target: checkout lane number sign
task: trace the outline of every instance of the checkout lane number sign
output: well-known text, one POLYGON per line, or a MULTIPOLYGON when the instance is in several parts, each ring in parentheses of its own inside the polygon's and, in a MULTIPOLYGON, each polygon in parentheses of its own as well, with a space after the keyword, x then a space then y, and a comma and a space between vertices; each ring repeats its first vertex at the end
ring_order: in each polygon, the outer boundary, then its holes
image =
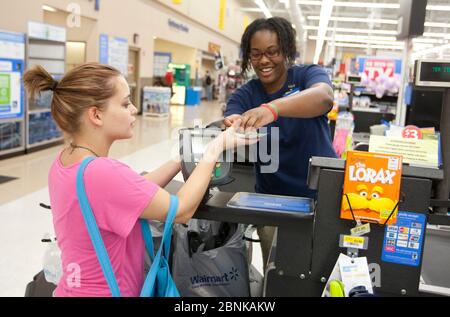
POLYGON ((398 214, 397 223, 386 227, 382 253, 382 261, 387 262, 417 267, 420 263, 426 226, 426 217, 424 214, 409 212, 404 212, 400 211, 398 214))

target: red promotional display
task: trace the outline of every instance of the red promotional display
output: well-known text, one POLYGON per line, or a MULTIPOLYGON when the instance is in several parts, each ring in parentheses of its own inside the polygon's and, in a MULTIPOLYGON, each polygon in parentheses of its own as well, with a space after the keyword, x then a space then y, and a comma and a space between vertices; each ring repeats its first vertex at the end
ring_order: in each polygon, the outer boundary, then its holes
POLYGON ((423 137, 422 132, 418 127, 414 126, 407 126, 403 129, 402 133, 402 137, 404 138, 417 139, 422 139, 423 137))

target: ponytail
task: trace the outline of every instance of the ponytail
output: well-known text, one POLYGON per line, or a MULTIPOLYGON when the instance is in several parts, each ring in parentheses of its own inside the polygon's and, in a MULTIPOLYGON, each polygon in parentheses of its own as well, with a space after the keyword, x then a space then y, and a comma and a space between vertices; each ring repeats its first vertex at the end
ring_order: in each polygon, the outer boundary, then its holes
POLYGON ((24 84, 30 98, 35 98, 42 92, 48 90, 53 90, 53 95, 51 109, 52 116, 59 128, 63 131, 70 135, 79 131, 80 125, 80 119, 83 113, 89 108, 94 106, 100 109, 104 108, 116 92, 116 82, 113 80, 122 74, 116 69, 110 66, 97 63, 86 63, 72 69, 58 82, 41 66, 35 66, 29 70, 24 75, 24 84))
POLYGON ((38 97, 42 91, 52 90, 54 91, 57 87, 58 83, 41 65, 36 65, 25 73, 23 78, 25 87, 30 97, 33 98, 38 97))

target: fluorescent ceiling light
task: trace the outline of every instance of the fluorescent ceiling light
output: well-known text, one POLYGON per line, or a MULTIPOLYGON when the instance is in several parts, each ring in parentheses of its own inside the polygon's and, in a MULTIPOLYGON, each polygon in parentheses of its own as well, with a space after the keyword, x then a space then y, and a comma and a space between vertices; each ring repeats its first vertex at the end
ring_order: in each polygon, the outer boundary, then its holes
MULTIPOLYGON (((351 22, 372 23, 380 23, 396 25, 398 24, 398 20, 382 19, 363 18, 351 17, 332 17, 331 16, 330 21, 347 22, 351 22)), ((307 19, 312 20, 320 20, 320 16, 308 16, 307 19)))
POLYGON ((272 17, 272 15, 269 10, 267 6, 263 0, 254 0, 255 4, 259 7, 267 19, 272 17))
POLYGON ((314 65, 318 63, 323 46, 324 42, 324 38, 326 34, 328 26, 329 20, 331 16, 333 10, 334 0, 328 0, 322 2, 318 32, 318 37, 316 42, 315 53, 313 61, 314 65))
MULTIPOLYGON (((334 5, 338 7, 346 7, 367 8, 371 8, 390 9, 397 9, 400 7, 399 4, 382 3, 364 2, 348 2, 336 1, 334 5)), ((298 4, 307 5, 321 5, 323 1, 297 1, 298 4)), ((324 2, 328 1, 329 0, 325 0, 324 2)))
POLYGON ((446 39, 450 39, 450 34, 444 33, 425 32, 423 35, 425 37, 436 37, 446 39))
POLYGON ((297 1, 297 4, 306 5, 315 5, 319 6, 322 5, 322 1, 317 1, 317 0, 315 1, 297 1))
POLYGON ((434 45, 430 43, 413 43, 414 48, 429 48, 434 47, 434 45))
MULTIPOLYGON (((390 45, 403 46, 405 42, 388 41, 384 41, 369 39, 361 39, 349 37, 343 37, 338 36, 334 37, 325 37, 324 39, 328 41, 346 42, 365 43, 369 44, 390 45)), ((310 36, 309 39, 313 40, 317 40, 319 38, 316 36, 310 36)))
MULTIPOLYGON (((356 48, 360 48, 364 49, 368 48, 368 45, 362 44, 346 43, 338 42, 334 44, 337 47, 343 47, 356 48)), ((398 46, 378 45, 370 45, 370 48, 381 49, 399 50, 403 50, 403 47, 398 46)))
POLYGON ((57 10, 54 8, 50 6, 46 5, 42 5, 42 9, 46 11, 52 12, 56 12, 57 10))
MULTIPOLYGON (((386 36, 366 35, 342 34, 335 34, 334 36, 338 42, 342 39, 359 40, 368 40, 387 41, 396 42, 398 38, 391 36, 386 36)), ((415 43, 425 43, 440 44, 444 44, 444 40, 442 39, 428 38, 424 38, 420 37, 422 38, 414 38, 413 41, 415 43)), ((331 35, 330 38, 332 37, 331 35)))
POLYGON ((371 48, 380 49, 397 50, 401 50, 405 49, 403 47, 395 46, 376 45, 371 45, 371 48))
MULTIPOLYGON (((330 21, 345 22, 351 22, 372 23, 389 24, 394 25, 398 25, 398 20, 386 19, 361 18, 353 17, 332 17, 331 16, 330 21)), ((431 27, 450 28, 450 23, 430 22, 425 22, 424 26, 427 27, 431 27)), ((320 20, 320 16, 308 16, 307 19, 310 20, 320 20)))
POLYGON ((388 3, 384 3, 364 2, 352 2, 348 1, 350 2, 335 2, 335 5, 341 7, 346 7, 367 8, 372 8, 391 9, 396 9, 400 7, 400 5, 398 4, 388 3))
MULTIPOLYGON (((397 31, 395 30, 379 30, 369 29, 349 28, 333 28, 329 27, 328 30, 329 31, 344 32, 353 33, 374 34, 376 34, 397 35, 397 31)), ((320 28, 316 26, 304 26, 304 29, 309 30, 317 30, 320 28)))
POLYGON ((433 53, 439 53, 445 50, 450 49, 450 44, 445 44, 447 45, 438 46, 420 51, 413 53, 413 60, 414 60, 424 55, 430 54, 433 53))
POLYGON ((414 38, 413 41, 413 43, 425 43, 440 44, 444 44, 444 40, 440 39, 436 39, 420 38, 414 38))
MULTIPOLYGON (((351 7, 368 8, 391 9, 399 9, 401 5, 397 4, 365 2, 335 2, 335 6, 342 7, 351 7)), ((450 6, 440 5, 427 5, 426 9, 430 11, 450 11, 450 6)), ((322 4, 322 1, 304 1, 300 0, 296 3, 303 5, 314 5, 318 6, 322 4)))
POLYGON ((389 41, 393 42, 397 41, 396 37, 392 36, 384 36, 364 35, 344 34, 334 34, 336 35, 331 35, 328 37, 333 38, 331 37, 340 38, 366 40, 372 40, 385 41, 389 41))
POLYGON ((288 0, 279 0, 280 3, 284 4, 286 9, 290 9, 290 1, 288 0))
POLYGON ((450 6, 438 5, 427 5, 426 9, 432 11, 450 11, 450 6))
MULTIPOLYGON (((336 34, 337 35, 325 37, 325 40, 329 41, 346 42, 365 43, 385 45, 395 45, 399 46, 404 45, 404 41, 397 41, 395 37, 391 37, 365 36, 354 35, 336 34)), ((420 38, 413 39, 414 46, 425 46, 429 47, 433 44, 443 44, 445 40, 420 38)), ((309 40, 317 40, 318 36, 309 36, 309 40)))
POLYGON ((394 37, 384 36, 375 36, 371 35, 367 36, 361 35, 341 35, 337 34, 334 36, 339 37, 353 39, 364 40, 368 40, 385 41, 396 42, 398 38, 394 37))
POLYGON ((427 27, 434 27, 449 28, 450 26, 450 24, 448 23, 431 22, 425 22, 424 26, 425 25, 427 27))
MULTIPOLYGON (((398 25, 398 20, 386 19, 361 18, 353 17, 332 17, 331 16, 330 21, 345 22, 350 22, 371 23, 376 23, 385 24, 398 25)), ((431 27, 450 28, 450 23, 430 22, 425 22, 424 26, 427 27, 431 27)), ((310 20, 320 20, 320 16, 308 16, 307 19, 310 20)))

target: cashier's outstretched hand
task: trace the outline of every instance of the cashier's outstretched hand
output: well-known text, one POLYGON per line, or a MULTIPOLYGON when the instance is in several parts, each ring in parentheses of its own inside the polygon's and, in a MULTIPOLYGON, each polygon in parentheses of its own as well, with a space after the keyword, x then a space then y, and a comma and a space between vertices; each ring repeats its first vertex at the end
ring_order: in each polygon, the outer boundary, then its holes
POLYGON ((239 114, 234 114, 229 116, 224 119, 224 123, 226 127, 230 127, 234 124, 233 123, 239 120, 242 122, 242 116, 239 114))
POLYGON ((250 130, 258 129, 267 125, 275 121, 274 115, 271 111, 266 108, 262 107, 256 107, 244 113, 241 118, 242 122, 240 127, 247 131, 250 130))

